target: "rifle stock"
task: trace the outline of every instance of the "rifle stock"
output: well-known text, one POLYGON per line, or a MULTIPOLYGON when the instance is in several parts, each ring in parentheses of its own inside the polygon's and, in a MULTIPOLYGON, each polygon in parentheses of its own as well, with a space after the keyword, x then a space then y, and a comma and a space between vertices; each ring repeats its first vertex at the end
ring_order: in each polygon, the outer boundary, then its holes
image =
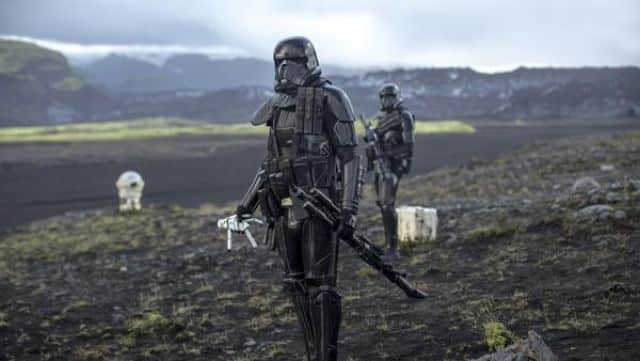
POLYGON ((359 118, 364 127, 365 131, 365 139, 369 148, 372 149, 373 157, 373 162, 376 173, 380 174, 383 178, 387 178, 392 177, 392 173, 386 161, 384 152, 382 151, 378 137, 378 135, 372 127, 370 121, 365 118, 361 115, 359 115, 359 118))

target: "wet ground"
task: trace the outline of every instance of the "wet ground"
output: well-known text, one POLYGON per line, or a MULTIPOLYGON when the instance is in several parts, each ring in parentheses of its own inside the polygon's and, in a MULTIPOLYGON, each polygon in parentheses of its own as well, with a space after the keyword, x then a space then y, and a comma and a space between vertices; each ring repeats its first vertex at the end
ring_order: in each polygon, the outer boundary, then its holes
MULTIPOLYGON (((64 213, 68 211, 116 206, 115 179, 124 171, 132 169, 141 173, 146 182, 143 202, 157 204, 179 204, 185 206, 193 206, 208 202, 219 204, 240 199, 264 154, 264 140, 259 138, 211 138, 189 138, 135 142, 9 145, 0 145, 0 230, 30 221, 64 213)), ((499 154, 526 144, 575 135, 598 134, 636 129, 640 129, 640 124, 573 126, 529 126, 525 127, 503 126, 478 127, 475 134, 428 135, 417 136, 412 175, 422 174, 440 167, 459 165, 473 159, 493 159, 499 154)))
MULTIPOLYGON (((561 361, 634 361, 640 359, 640 183, 640 132, 612 135, 581 136, 545 142, 502 155, 491 161, 473 161, 405 179, 399 201, 438 208, 439 221, 438 240, 402 248, 401 269, 431 295, 424 301, 408 300, 401 292, 358 259, 345 244, 341 249, 338 289, 343 297, 343 321, 340 339, 340 361, 417 360, 468 360, 526 336, 529 329, 539 333, 561 361), (591 176, 576 189, 575 182, 591 176)), ((0 360, 170 360, 279 361, 302 360, 303 349, 295 315, 280 284, 281 265, 276 255, 264 248, 248 249, 245 241, 238 237, 237 251, 226 253, 224 233, 215 228, 215 220, 232 209, 209 206, 187 208, 170 205, 146 207, 141 213, 120 215, 110 210, 80 211, 14 228, 12 232, 0 233, 0 360)), ((375 242, 382 242, 381 218, 368 189, 359 214, 359 230, 366 231, 375 242)))

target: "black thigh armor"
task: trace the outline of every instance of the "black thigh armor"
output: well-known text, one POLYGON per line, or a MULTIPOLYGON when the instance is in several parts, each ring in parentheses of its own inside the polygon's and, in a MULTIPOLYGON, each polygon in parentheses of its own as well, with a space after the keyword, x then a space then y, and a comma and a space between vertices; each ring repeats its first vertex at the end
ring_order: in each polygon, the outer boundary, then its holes
POLYGON ((359 191, 359 158, 355 156, 356 141, 352 107, 345 93, 325 80, 318 78, 303 86, 296 87, 295 91, 279 92, 259 108, 254 117, 253 125, 267 125, 270 129, 268 139, 267 154, 253 182, 239 207, 242 213, 252 213, 259 205, 269 224, 268 241, 278 252, 282 260, 284 271, 284 286, 294 303, 303 332, 308 359, 317 361, 336 360, 338 333, 341 320, 341 306, 340 297, 335 288, 337 276, 338 238, 335 230, 331 229, 321 220, 309 215, 297 198, 290 196, 291 186, 296 185, 307 191, 315 187, 340 204, 344 212, 353 215, 357 212, 359 191))
MULTIPOLYGON (((381 148, 392 175, 386 178, 379 174, 375 174, 375 188, 377 196, 377 203, 381 210, 385 232, 385 237, 389 250, 389 254, 392 258, 398 255, 397 222, 397 214, 395 208, 396 195, 400 178, 410 171, 414 142, 414 116, 399 103, 391 107, 383 109, 377 116, 378 124, 375 130, 379 139, 381 148)), ((373 160, 369 156, 369 169, 373 169, 373 160)))

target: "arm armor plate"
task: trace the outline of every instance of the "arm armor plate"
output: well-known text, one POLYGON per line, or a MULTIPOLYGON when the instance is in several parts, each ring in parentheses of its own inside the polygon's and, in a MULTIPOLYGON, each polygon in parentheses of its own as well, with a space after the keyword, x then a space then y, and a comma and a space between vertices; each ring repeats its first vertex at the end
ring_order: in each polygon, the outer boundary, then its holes
POLYGON ((408 111, 404 110, 401 113, 401 119, 403 131, 402 134, 404 144, 405 143, 409 143, 414 144, 414 137, 415 119, 412 113, 408 111))
POLYGON ((363 179, 363 170, 361 164, 361 156, 355 156, 350 161, 343 164, 342 167, 342 196, 341 205, 343 210, 347 210, 353 214, 357 214, 363 179))

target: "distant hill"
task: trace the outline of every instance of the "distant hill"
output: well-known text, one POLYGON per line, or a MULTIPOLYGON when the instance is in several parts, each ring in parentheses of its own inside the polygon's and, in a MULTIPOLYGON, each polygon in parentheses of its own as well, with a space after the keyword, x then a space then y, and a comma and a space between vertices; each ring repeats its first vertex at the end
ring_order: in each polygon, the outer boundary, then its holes
MULTIPOLYGON (((186 90, 209 91, 239 87, 272 87, 274 79, 274 70, 272 62, 255 58, 213 59, 203 54, 178 54, 170 56, 165 62, 160 65, 119 54, 112 54, 78 68, 78 72, 84 76, 87 81, 95 85, 103 86, 113 92, 125 94, 163 92, 175 90, 180 91, 186 90)), ((359 73, 359 70, 334 66, 327 66, 324 73, 347 76, 359 73)))
MULTIPOLYGON (((371 115, 375 113, 379 106, 377 93, 382 84, 393 81, 400 85, 406 105, 421 119, 450 119, 506 121, 522 120, 555 122, 566 120, 602 120, 640 117, 640 68, 634 67, 615 68, 535 69, 519 68, 514 71, 494 74, 480 73, 468 68, 448 68, 381 71, 371 72, 358 76, 330 77, 335 84, 344 88, 350 97, 356 112, 371 115)), ((152 95, 148 94, 128 95, 127 102, 136 106, 127 108, 131 114, 148 116, 162 114, 191 117, 218 122, 247 122, 258 105, 273 92, 270 86, 244 86, 235 88, 206 92, 194 92, 176 91, 152 95)))
MULTIPOLYGON (((565 119, 605 119, 637 116, 640 112, 640 67, 597 68, 519 68, 513 71, 498 73, 481 73, 469 68, 428 68, 367 71, 327 66, 323 68, 323 73, 348 92, 358 113, 373 114, 378 108, 377 90, 386 82, 395 82, 400 85, 407 105, 422 119, 556 120, 565 119)), ((128 103, 135 103, 133 114, 155 115, 164 108, 181 116, 197 114, 204 119, 224 119, 228 121, 247 121, 254 109, 257 94, 268 94, 273 84, 273 67, 271 62, 254 58, 212 59, 202 54, 184 54, 171 56, 164 64, 158 65, 121 55, 111 55, 86 66, 80 70, 90 82, 105 87, 116 96, 124 97, 128 103)))
POLYGON ((16 41, 0 40, 0 126, 5 125, 31 124, 38 123, 62 123, 90 119, 97 114, 107 112, 114 106, 109 97, 94 87, 87 84, 71 70, 66 59, 61 53, 49 50, 32 44, 16 41))
POLYGON ((640 67, 597 68, 593 67, 578 68, 519 68, 513 71, 493 74, 477 72, 469 68, 428 68, 370 72, 360 77, 345 77, 333 79, 348 91, 356 107, 366 112, 374 112, 378 105, 377 90, 383 83, 394 82, 399 84, 407 104, 420 118, 433 119, 459 118, 464 119, 526 119, 530 120, 577 119, 606 119, 640 115, 640 67))
MULTIPOLYGON (((163 64, 159 65, 122 55, 112 54, 73 71, 62 54, 27 43, 0 40, 0 126, 15 124, 41 124, 79 121, 124 119, 145 116, 175 116, 214 122, 247 122, 256 108, 272 94, 273 67, 270 61, 251 58, 213 59, 203 54, 184 54, 171 56, 163 64)), ((599 120, 640 117, 640 67, 594 68, 519 68, 513 71, 498 73, 481 73, 469 68, 428 68, 364 71, 355 69, 327 66, 322 69, 335 84, 344 88, 350 96, 356 112, 371 115, 378 110, 378 90, 384 83, 395 82, 400 85, 407 106, 421 119, 445 119, 509 121, 517 120, 560 121, 571 119, 599 120)))

